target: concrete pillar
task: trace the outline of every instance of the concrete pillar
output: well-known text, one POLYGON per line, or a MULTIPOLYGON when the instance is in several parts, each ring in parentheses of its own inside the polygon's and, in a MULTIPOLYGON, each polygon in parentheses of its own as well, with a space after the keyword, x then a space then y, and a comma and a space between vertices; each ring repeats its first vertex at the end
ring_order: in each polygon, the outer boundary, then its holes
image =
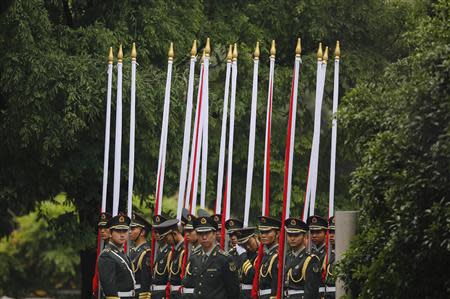
MULTIPOLYGON (((338 262, 342 259, 343 255, 348 248, 353 237, 357 232, 357 227, 358 211, 335 211, 335 223, 336 227, 335 240, 336 249, 335 247, 336 258, 336 262, 338 262)), ((347 294, 344 288, 344 284, 341 280, 337 279, 336 284, 336 298, 340 298, 347 294)))

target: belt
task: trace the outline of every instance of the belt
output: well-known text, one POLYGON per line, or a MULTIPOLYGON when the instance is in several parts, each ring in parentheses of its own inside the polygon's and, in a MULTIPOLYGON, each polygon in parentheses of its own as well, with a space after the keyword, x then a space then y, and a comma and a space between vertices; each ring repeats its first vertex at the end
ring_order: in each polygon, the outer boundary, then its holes
POLYGON ((152 291, 165 291, 166 289, 166 285, 152 285, 151 288, 152 291))
POLYGON ((262 290, 259 290, 258 292, 259 296, 268 295, 270 295, 272 291, 271 289, 266 289, 262 290))
POLYGON ((135 294, 134 290, 130 290, 132 291, 120 292, 116 293, 118 294, 118 297, 134 297, 135 295, 135 294))
POLYGON ((319 293, 325 293, 325 287, 319 287, 319 293))
POLYGON ((135 286, 135 290, 137 290, 141 288, 141 284, 136 284, 135 286))
POLYGON ((176 292, 180 290, 181 285, 171 285, 170 287, 170 291, 172 292, 176 292))
POLYGON ((194 292, 194 288, 183 288, 182 291, 183 289, 182 293, 185 294, 193 294, 194 292))
POLYGON ((336 287, 334 286, 329 286, 331 287, 326 287, 326 292, 336 292, 336 287))
POLYGON ((290 289, 286 291, 286 292, 288 296, 293 295, 300 294, 304 294, 304 290, 296 290, 290 289))
POLYGON ((253 286, 252 284, 241 284, 241 290, 251 290, 253 286))

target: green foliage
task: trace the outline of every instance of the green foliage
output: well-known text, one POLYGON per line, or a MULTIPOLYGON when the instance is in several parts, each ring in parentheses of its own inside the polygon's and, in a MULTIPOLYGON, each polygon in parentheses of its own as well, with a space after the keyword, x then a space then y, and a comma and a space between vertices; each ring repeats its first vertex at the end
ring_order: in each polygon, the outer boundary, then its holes
MULTIPOLYGON (((72 231, 68 230, 63 234, 55 234, 51 227, 57 222, 63 220, 67 223, 67 215, 73 215, 76 208, 72 205, 64 205, 64 196, 59 196, 54 202, 46 201, 41 203, 33 213, 15 218, 17 228, 9 237, 3 237, 0 241, 0 294, 7 294, 21 297, 36 289, 71 288, 76 286, 77 269, 79 262, 78 250, 86 237, 78 233, 71 235, 72 231)), ((95 241, 90 238, 89 242, 95 241)))
POLYGON ((417 28, 407 33, 404 38, 411 52, 409 56, 391 65, 377 80, 361 84, 344 98, 341 113, 341 123, 345 129, 348 145, 352 148, 361 164, 353 171, 351 192, 353 199, 361 203, 361 232, 354 242, 341 267, 341 273, 354 295, 363 298, 446 298, 450 291, 450 284, 446 278, 449 265, 450 235, 449 231, 450 207, 449 199, 450 189, 450 92, 448 81, 450 70, 450 27, 448 22, 450 7, 449 1, 438 1, 433 7, 432 16, 423 18, 417 28))

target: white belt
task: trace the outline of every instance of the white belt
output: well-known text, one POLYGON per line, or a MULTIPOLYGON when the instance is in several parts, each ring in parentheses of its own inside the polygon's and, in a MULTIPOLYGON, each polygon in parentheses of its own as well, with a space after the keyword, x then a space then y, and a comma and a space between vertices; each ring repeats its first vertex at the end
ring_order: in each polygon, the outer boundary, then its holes
POLYGON ((151 288, 152 291, 165 291, 166 287, 166 285, 152 285, 151 288))
POLYGON ((174 285, 176 286, 172 285, 170 286, 170 290, 171 292, 175 292, 179 291, 181 286, 179 285, 174 285))
POLYGON ((194 288, 183 288, 183 289, 182 293, 185 294, 193 294, 194 292, 194 288))
POLYGON ((325 293, 325 287, 319 287, 319 293, 325 293))
POLYGON ((272 291, 271 289, 265 289, 263 290, 259 290, 259 296, 268 295, 270 295, 272 291))
POLYGON ((132 291, 122 292, 118 292, 118 296, 121 297, 134 297, 135 295, 135 293, 133 289, 132 291))
POLYGON ((287 289, 287 294, 288 296, 293 295, 300 294, 304 294, 304 290, 293 290, 289 289, 288 291, 287 289))
POLYGON ((136 284, 135 286, 135 290, 136 290, 141 288, 141 284, 136 284))
POLYGON ((251 290, 253 286, 252 284, 241 284, 241 290, 251 290))
POLYGON ((336 292, 336 287, 334 286, 329 286, 331 287, 326 287, 326 292, 336 292))

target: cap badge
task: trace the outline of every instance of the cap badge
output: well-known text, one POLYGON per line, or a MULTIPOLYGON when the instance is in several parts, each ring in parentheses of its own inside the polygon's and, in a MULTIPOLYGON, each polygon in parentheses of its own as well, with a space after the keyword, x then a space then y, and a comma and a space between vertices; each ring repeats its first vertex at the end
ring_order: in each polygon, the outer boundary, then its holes
POLYGON ((125 221, 125 218, 122 216, 119 217, 119 222, 122 223, 126 222, 125 221))
POLYGON ((200 220, 201 224, 206 224, 207 222, 206 218, 201 218, 201 222, 200 220))
POLYGON ((158 224, 160 221, 160 217, 158 216, 156 216, 155 220, 158 224))
POLYGON ((234 221, 232 220, 230 220, 229 223, 230 226, 234 226, 234 221))
POLYGON ((317 223, 317 218, 315 217, 313 217, 311 221, 313 222, 311 223, 317 223))
POLYGON ((261 222, 264 223, 266 223, 267 219, 266 221, 266 218, 261 218, 261 222))
POLYGON ((101 217, 102 220, 105 220, 106 219, 106 215, 104 214, 102 214, 101 217))
POLYGON ((294 219, 293 218, 290 222, 291 225, 295 226, 296 224, 296 220, 294 219))

